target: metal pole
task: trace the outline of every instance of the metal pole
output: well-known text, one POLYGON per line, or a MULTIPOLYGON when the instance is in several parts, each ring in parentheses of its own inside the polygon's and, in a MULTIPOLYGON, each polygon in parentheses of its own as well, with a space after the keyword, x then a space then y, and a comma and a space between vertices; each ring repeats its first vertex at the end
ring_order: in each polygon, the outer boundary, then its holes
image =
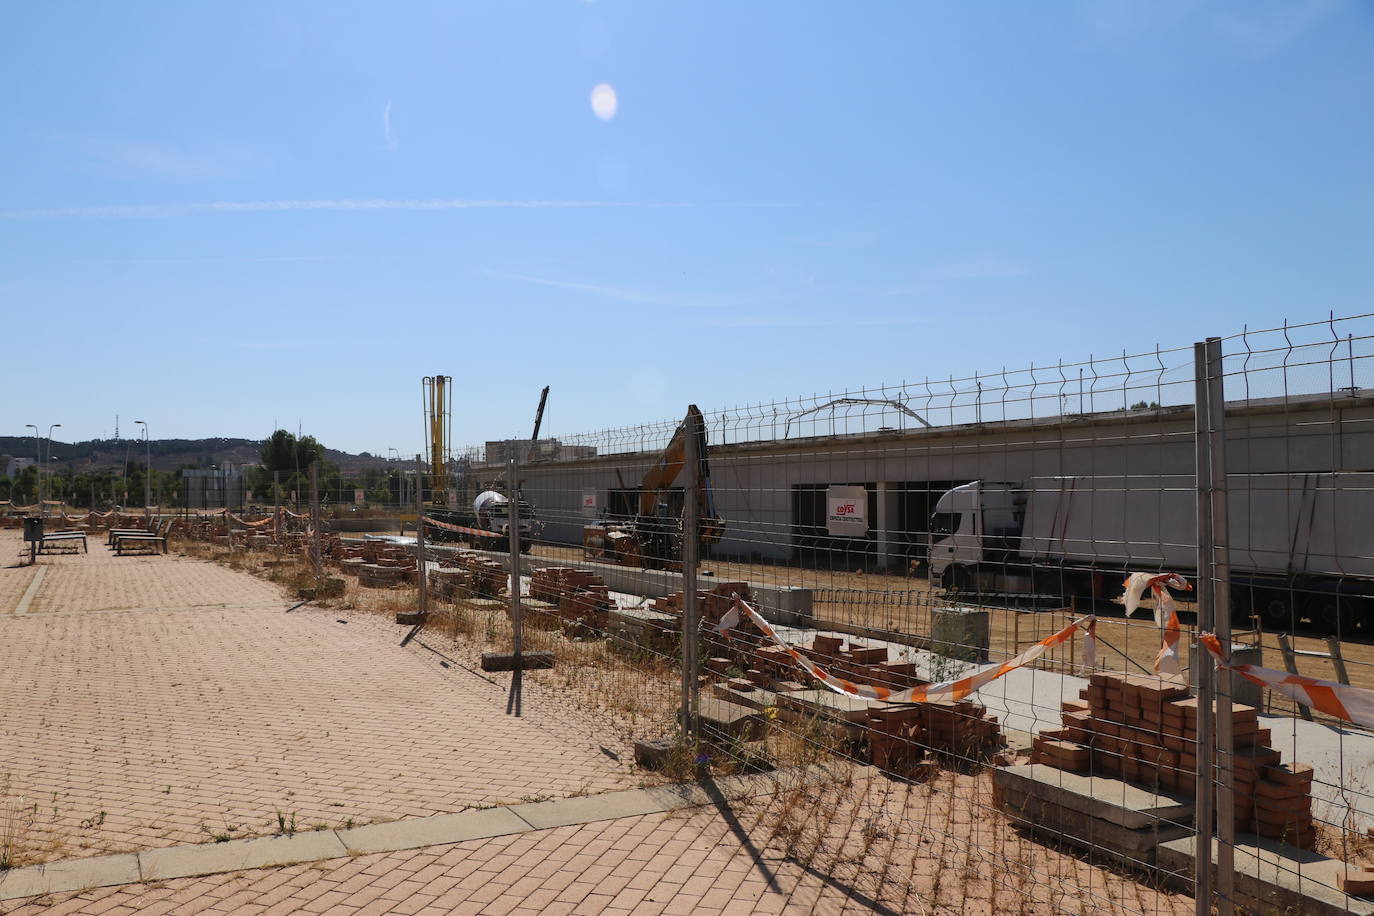
POLYGON ((682 552, 681 556, 683 580, 682 651, 682 697, 681 720, 684 739, 694 749, 699 738, 697 726, 698 688, 698 647, 699 631, 697 593, 697 575, 699 538, 698 500, 701 483, 698 438, 700 432, 695 414, 690 411, 684 420, 685 442, 685 467, 688 475, 684 495, 684 506, 682 520, 682 552))
MULTIPOLYGON (((1198 667, 1195 814, 1195 911, 1198 916, 1211 916, 1213 903, 1212 847, 1215 809, 1212 777, 1214 743, 1213 739, 1214 669, 1210 656, 1197 645, 1193 645, 1190 662, 1198 667)), ((1210 388, 1208 382, 1208 344, 1200 342, 1194 344, 1195 394, 1195 458, 1197 497, 1198 589, 1197 606, 1198 632, 1213 630, 1214 592, 1210 566, 1213 554, 1211 485, 1210 388)))
POLYGON ((422 489, 423 463, 421 455, 417 454, 416 458, 417 478, 417 518, 416 541, 417 583, 417 611, 422 622, 427 617, 428 607, 427 574, 425 563, 425 519, 422 499, 418 495, 422 489))
POLYGON ((519 466, 516 454, 516 442, 511 439, 509 452, 508 477, 508 545, 510 553, 510 609, 513 631, 514 670, 517 674, 523 670, 522 642, 522 605, 520 600, 521 584, 521 562, 519 528, 519 466))
MULTIPOLYGON (((1208 573, 1212 583, 1212 621, 1217 638, 1229 654, 1232 644, 1229 580, 1229 542, 1225 436, 1224 370, 1221 338, 1207 338, 1208 427, 1210 470, 1210 520, 1212 532, 1212 551, 1208 573)), ((1234 747, 1231 694, 1231 677, 1229 673, 1214 679, 1216 705, 1215 756, 1219 780, 1216 796, 1218 814, 1217 831, 1218 839, 1216 892, 1218 916, 1229 916, 1233 912, 1234 888, 1235 807, 1234 796, 1234 747)))
POLYGON ((317 587, 322 577, 321 528, 321 516, 318 495, 318 460, 313 460, 309 466, 311 533, 310 554, 317 587))
POLYGON ((272 472, 274 504, 273 529, 273 534, 274 542, 280 545, 281 539, 280 525, 281 519, 281 510, 279 480, 279 471, 272 472))

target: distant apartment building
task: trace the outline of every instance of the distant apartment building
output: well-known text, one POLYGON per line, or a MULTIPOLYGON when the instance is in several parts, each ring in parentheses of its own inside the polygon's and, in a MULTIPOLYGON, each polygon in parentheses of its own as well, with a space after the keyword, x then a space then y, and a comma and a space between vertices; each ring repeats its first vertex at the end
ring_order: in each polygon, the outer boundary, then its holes
POLYGON ((35 459, 18 457, 4 456, 0 456, 0 466, 4 467, 5 476, 10 479, 15 479, 25 468, 35 464, 35 459))
POLYGON ((522 462, 561 460, 571 460, 595 457, 597 453, 594 446, 565 445, 557 439, 540 439, 535 441, 527 440, 490 440, 485 443, 485 463, 489 465, 509 463, 511 455, 511 446, 515 446, 515 456, 522 462))

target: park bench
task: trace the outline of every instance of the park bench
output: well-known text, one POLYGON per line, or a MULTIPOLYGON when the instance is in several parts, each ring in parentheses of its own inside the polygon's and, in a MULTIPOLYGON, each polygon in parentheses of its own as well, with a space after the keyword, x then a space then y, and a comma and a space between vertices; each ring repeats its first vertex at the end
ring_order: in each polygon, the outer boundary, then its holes
POLYGON ((130 529, 120 528, 110 528, 107 533, 107 546, 114 547, 119 537, 124 536, 152 535, 157 533, 147 528, 134 528, 130 529))
POLYGON ((117 555, 123 555, 127 552, 134 551, 144 552, 149 551, 167 553, 167 535, 170 531, 171 524, 169 520, 151 531, 126 532, 119 534, 113 538, 114 547, 117 555))
POLYGON ((75 553, 78 541, 82 552, 88 552, 87 539, 85 532, 70 530, 45 532, 40 540, 39 553, 64 552, 75 553))

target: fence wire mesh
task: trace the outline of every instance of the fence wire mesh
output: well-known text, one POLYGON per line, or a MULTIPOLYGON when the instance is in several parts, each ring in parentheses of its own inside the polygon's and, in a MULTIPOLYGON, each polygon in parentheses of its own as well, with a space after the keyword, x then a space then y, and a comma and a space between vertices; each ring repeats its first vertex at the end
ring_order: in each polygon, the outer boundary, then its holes
POLYGON ((533 707, 548 712, 646 781, 710 785, 745 776, 772 787, 745 800, 712 797, 762 870, 789 861, 863 908, 892 912, 946 911, 1179 913, 1193 911, 1369 912, 1361 868, 1374 865, 1374 738, 1363 692, 1374 686, 1374 319, 1325 320, 1217 338, 1207 363, 1182 346, 710 411, 661 422, 459 450, 440 472, 422 460, 317 482, 315 524, 306 475, 246 482, 243 509, 180 506, 179 530, 333 600, 402 619, 414 648, 504 690, 512 716, 533 707), (1273 680, 1272 668, 1353 689, 1273 680), (322 567, 291 559, 319 539, 322 567), (1127 613, 1128 578, 1135 574, 1141 609, 1127 613), (1221 635, 1219 663, 1204 649, 1208 633, 1221 635))

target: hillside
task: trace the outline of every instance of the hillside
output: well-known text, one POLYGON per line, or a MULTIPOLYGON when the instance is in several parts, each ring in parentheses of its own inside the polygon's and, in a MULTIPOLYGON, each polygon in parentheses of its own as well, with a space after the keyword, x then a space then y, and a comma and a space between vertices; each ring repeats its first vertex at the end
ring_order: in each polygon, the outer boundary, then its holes
MULTIPOLYGON (((238 465, 258 463, 262 441, 242 438, 215 437, 199 439, 155 439, 151 441, 152 464, 156 470, 171 471, 186 465, 207 467, 228 462, 238 465)), ((70 443, 55 439, 51 444, 51 455, 63 464, 71 463, 79 470, 116 469, 127 458, 142 464, 146 447, 140 439, 92 440, 70 443)), ((366 453, 358 455, 325 448, 325 459, 338 465, 343 474, 350 474, 365 467, 385 464, 384 460, 366 453)), ((35 441, 33 436, 0 436, 0 456, 35 457, 35 441)), ((49 444, 44 440, 43 446, 46 451, 49 444)))

